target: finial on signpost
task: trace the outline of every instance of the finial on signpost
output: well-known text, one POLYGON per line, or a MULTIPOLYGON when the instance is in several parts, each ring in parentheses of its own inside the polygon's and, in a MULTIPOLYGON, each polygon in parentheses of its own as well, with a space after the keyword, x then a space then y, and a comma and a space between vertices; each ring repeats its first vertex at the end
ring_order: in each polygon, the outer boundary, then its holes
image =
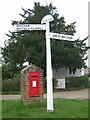
POLYGON ((54 20, 54 19, 51 15, 48 15, 44 16, 41 22, 41 24, 49 22, 54 20))

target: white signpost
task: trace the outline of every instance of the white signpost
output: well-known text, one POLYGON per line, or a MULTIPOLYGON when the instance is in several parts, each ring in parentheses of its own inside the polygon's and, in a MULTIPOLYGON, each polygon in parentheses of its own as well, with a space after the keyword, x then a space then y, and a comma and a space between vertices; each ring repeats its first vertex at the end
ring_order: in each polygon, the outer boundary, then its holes
POLYGON ((53 112, 54 111, 53 102, 53 91, 52 76, 52 71, 51 56, 51 50, 50 41, 50 37, 48 35, 50 32, 49 22, 54 20, 52 16, 51 15, 46 15, 42 20, 41 22, 42 24, 46 23, 46 64, 47 70, 46 68, 47 78, 47 111, 49 112, 53 112))
POLYGON ((41 22, 41 24, 18 24, 16 25, 16 29, 17 31, 24 30, 31 30, 29 31, 36 30, 46 30, 46 63, 47 71, 46 69, 47 75, 47 111, 52 112, 54 111, 53 100, 53 92, 52 77, 52 71, 51 56, 51 49, 50 42, 50 38, 56 39, 63 40, 73 41, 73 36, 69 35, 65 35, 56 33, 51 33, 50 30, 49 22, 53 21, 54 20, 52 16, 51 15, 47 15, 44 17, 43 18, 41 22))

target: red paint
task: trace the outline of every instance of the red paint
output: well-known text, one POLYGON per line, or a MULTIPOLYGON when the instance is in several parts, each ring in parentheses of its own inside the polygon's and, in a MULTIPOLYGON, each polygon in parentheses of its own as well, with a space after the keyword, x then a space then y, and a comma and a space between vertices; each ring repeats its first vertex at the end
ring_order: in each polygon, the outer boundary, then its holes
POLYGON ((29 88, 30 92, 29 91, 31 97, 32 96, 40 96, 40 90, 39 92, 40 88, 40 83, 39 85, 40 81, 40 72, 29 72, 29 82, 30 90, 29 88))

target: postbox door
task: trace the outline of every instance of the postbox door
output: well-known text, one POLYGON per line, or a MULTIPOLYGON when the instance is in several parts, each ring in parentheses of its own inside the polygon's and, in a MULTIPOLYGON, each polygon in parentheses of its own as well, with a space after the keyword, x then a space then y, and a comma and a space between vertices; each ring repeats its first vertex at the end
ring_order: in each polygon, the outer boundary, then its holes
POLYGON ((29 76, 30 90, 30 96, 40 96, 39 90, 40 88, 40 84, 39 86, 40 80, 40 72, 31 72, 30 71, 29 76))

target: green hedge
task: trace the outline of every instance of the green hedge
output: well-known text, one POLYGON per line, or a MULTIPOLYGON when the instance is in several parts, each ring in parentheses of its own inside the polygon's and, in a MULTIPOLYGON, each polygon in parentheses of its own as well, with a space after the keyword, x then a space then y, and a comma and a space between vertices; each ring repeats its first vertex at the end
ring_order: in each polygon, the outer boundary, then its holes
MULTIPOLYGON (((65 78, 66 89, 65 90, 75 89, 86 88, 90 87, 90 82, 88 82, 88 76, 82 76, 80 77, 73 77, 65 78)), ((4 94, 12 93, 16 93, 20 92, 20 78, 16 77, 13 79, 7 80, 3 80, 2 83, 2 92, 3 94, 6 93, 4 94)), ((53 78, 53 89, 55 89, 56 83, 57 85, 56 79, 53 78)), ((44 79, 44 88, 46 91, 46 79, 44 79)))
POLYGON ((11 79, 9 80, 3 80, 2 83, 2 93, 5 92, 5 93, 9 93, 10 92, 11 93, 17 91, 15 92, 20 91, 20 80, 15 79, 17 80, 14 79, 11 79))
POLYGON ((82 88, 88 88, 89 87, 88 76, 81 76, 79 77, 73 77, 65 78, 66 89, 70 89, 75 88, 73 89, 82 88))
MULTIPOLYGON (((90 82, 88 80, 88 76, 84 75, 86 76, 75 77, 71 77, 65 78, 65 84, 66 88, 65 89, 61 89, 62 90, 73 90, 85 88, 90 88, 90 82)), ((53 90, 58 90, 56 89, 55 88, 57 83, 57 79, 53 78, 53 90)), ((47 82, 45 78, 44 81, 44 87, 46 93, 46 86, 47 82)), ((60 90, 60 89, 59 89, 59 90, 60 90)))

